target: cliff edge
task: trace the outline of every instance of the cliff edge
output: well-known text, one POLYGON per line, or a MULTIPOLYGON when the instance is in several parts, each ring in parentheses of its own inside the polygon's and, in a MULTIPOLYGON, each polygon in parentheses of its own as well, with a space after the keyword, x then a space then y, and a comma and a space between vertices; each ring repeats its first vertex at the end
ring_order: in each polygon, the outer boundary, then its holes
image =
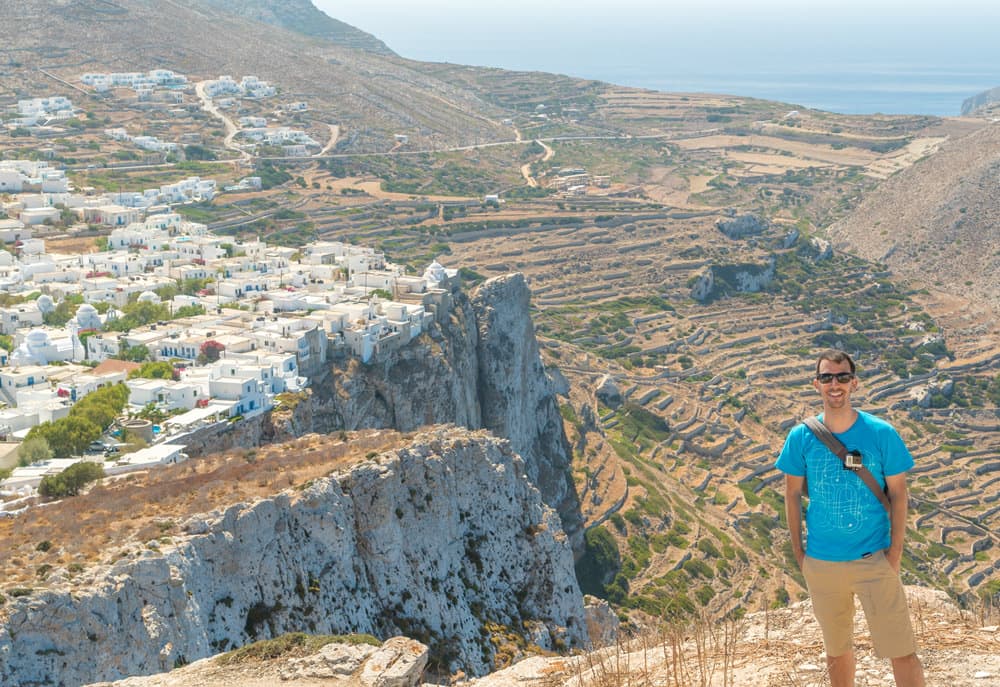
POLYGON ((0 683, 74 685, 160 672, 257 640, 297 631, 326 634, 367 633, 383 638, 405 634, 429 645, 432 668, 482 674, 492 669, 496 648, 491 634, 513 631, 544 650, 586 645, 583 601, 574 574, 572 552, 555 513, 543 503, 510 443, 485 433, 444 426, 421 433, 406 445, 269 498, 237 504, 185 520, 181 537, 71 577, 54 570, 46 589, 9 599, 0 612, 0 683))
POLYGON ((295 411, 285 432, 293 437, 308 432, 326 433, 367 428, 390 428, 408 433, 430 424, 455 424, 471 429, 486 429, 510 441, 514 451, 523 457, 529 478, 537 485, 545 502, 556 510, 576 552, 582 545, 583 521, 571 474, 572 455, 562 424, 552 380, 542 362, 530 314, 530 291, 522 273, 512 273, 487 280, 468 295, 455 285, 430 328, 406 346, 380 354, 366 364, 353 357, 340 360, 313 381, 310 399, 295 411))

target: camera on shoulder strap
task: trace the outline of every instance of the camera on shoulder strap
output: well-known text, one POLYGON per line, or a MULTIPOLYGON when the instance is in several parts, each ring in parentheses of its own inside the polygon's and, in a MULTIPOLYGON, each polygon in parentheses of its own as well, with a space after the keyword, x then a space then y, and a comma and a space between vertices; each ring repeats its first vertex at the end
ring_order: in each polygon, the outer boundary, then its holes
POLYGON ((852 470, 857 470, 863 467, 862 455, 860 451, 856 450, 847 451, 844 461, 845 468, 852 470))

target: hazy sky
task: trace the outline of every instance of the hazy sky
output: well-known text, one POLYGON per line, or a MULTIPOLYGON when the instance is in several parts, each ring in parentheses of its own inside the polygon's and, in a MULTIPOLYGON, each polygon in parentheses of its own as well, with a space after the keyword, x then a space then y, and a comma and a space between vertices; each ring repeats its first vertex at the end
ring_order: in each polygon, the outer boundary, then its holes
MULTIPOLYGON (((1000 20, 1000 3, 977 0, 956 0, 946 3, 923 0, 838 0, 767 0, 747 3, 734 0, 702 0, 684 3, 647 0, 505 0, 491 3, 451 0, 313 0, 326 13, 376 35, 401 55, 415 59, 460 62, 472 55, 509 55, 515 45, 521 48, 525 67, 534 55, 564 49, 571 55, 603 53, 629 34, 637 56, 655 47, 659 51, 674 45, 699 56, 740 51, 792 61, 800 50, 838 51, 842 59, 855 60, 871 52, 880 60, 899 52, 961 57, 976 61, 998 57, 996 29, 1000 20), (731 44, 742 33, 739 47, 731 44)), ((608 50, 605 56, 612 61, 618 53, 608 50)))
POLYGON ((323 12, 377 36, 401 56, 419 60, 554 72, 669 90, 730 88, 722 79, 738 75, 738 87, 749 88, 755 78, 762 84, 802 75, 803 87, 822 86, 826 74, 849 74, 854 83, 870 74, 885 76, 881 82, 868 79, 868 90, 906 88, 912 98, 922 88, 934 91, 943 102, 956 101, 955 110, 963 98, 1000 84, 1000 42, 995 35, 1000 22, 1000 2, 981 0, 867 0, 750 0, 700 0, 682 3, 669 0, 509 0, 488 3, 466 0, 313 0, 323 12))

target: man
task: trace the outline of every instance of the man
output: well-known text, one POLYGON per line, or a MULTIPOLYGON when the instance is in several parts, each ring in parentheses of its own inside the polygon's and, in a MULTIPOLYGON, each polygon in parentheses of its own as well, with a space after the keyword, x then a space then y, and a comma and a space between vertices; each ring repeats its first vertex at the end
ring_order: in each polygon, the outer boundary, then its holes
POLYGON ((806 580, 816 617, 822 629, 832 687, 854 687, 856 670, 853 646, 854 595, 861 600, 877 655, 890 658, 897 687, 923 687, 925 683, 899 573, 907 518, 906 472, 914 465, 912 457, 895 429, 887 422, 851 406, 851 395, 858 387, 854 360, 843 351, 829 350, 819 354, 813 386, 821 396, 823 412, 819 419, 849 451, 860 451, 862 463, 887 492, 891 505, 888 512, 870 488, 803 423, 791 429, 775 467, 785 474, 786 512, 793 552, 806 580), (809 500, 806 549, 802 543, 802 499, 807 487, 809 500))

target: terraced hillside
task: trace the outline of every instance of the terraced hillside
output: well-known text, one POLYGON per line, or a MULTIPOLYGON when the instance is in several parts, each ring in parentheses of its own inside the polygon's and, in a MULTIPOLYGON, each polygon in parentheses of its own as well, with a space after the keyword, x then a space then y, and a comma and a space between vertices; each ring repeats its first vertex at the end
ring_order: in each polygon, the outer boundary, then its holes
MULTIPOLYGON (((773 558, 789 555, 783 536, 780 476, 770 467, 790 424, 815 408, 815 396, 807 380, 818 347, 839 345, 856 353, 863 366, 862 405, 890 418, 899 426, 918 461, 913 483, 915 552, 906 564, 910 578, 972 596, 996 594, 997 469, 997 356, 983 337, 939 323, 943 294, 910 284, 901 287, 886 266, 841 253, 822 238, 827 216, 845 214, 878 184, 877 169, 914 163, 902 149, 877 154, 839 149, 839 154, 870 155, 867 169, 834 163, 824 172, 763 174, 755 193, 746 181, 687 195, 683 207, 665 204, 651 197, 663 184, 632 161, 646 152, 642 140, 605 144, 550 140, 554 161, 591 166, 581 155, 618 157, 621 176, 634 173, 642 181, 623 194, 590 187, 586 196, 509 200, 498 208, 475 200, 367 200, 363 208, 332 210, 321 236, 361 235, 418 269, 430 256, 463 268, 472 280, 516 269, 529 275, 546 359, 568 379, 564 418, 576 449, 578 484, 591 524, 601 523, 616 542, 623 562, 594 585, 625 605, 657 615, 704 605, 716 611, 782 601, 802 592, 797 574, 774 573, 773 558), (746 235, 724 233, 718 226, 753 210, 757 219, 746 235), (623 405, 609 407, 601 382, 611 373, 623 405)), ((705 135, 669 150, 677 168, 718 172, 734 144, 705 135)), ((820 144, 776 154, 792 164, 827 153, 820 144)), ((938 131, 915 131, 914 140, 934 140, 938 131)), ((767 145, 801 146, 787 137, 767 145)), ((967 123, 957 123, 949 136, 960 135, 967 123)))
MULTIPOLYGON (((220 232, 297 246, 319 237, 372 244, 418 273, 435 257, 473 281, 516 269, 529 278, 546 362, 564 378, 563 416, 575 451, 576 478, 592 531, 581 579, 635 616, 685 614, 702 607, 718 614, 783 603, 803 592, 782 528, 780 477, 771 467, 788 426, 816 406, 807 378, 816 348, 838 344, 857 354, 862 367, 861 404, 895 421, 917 458, 907 578, 971 597, 1000 594, 1000 505, 997 319, 977 280, 993 263, 991 242, 968 277, 961 274, 963 251, 978 250, 983 225, 962 221, 963 216, 990 217, 984 195, 992 158, 985 152, 976 176, 962 177, 963 155, 996 136, 986 120, 834 115, 745 98, 648 92, 558 76, 418 63, 353 50, 247 21, 201 4, 80 3, 22 0, 13 8, 17 21, 0 26, 9 61, 0 68, 0 105, 43 93, 71 95, 82 109, 76 125, 40 137, 0 132, 0 146, 12 156, 45 156, 69 167, 76 187, 145 188, 196 173, 225 183, 255 172, 268 182, 260 193, 230 193, 180 211, 220 232), (310 109, 287 120, 327 142, 324 154, 300 160, 262 154, 236 157, 225 145, 226 129, 189 91, 176 104, 149 106, 118 92, 99 99, 79 92, 78 76, 85 71, 146 69, 164 65, 197 79, 253 73, 278 85, 281 101, 308 100, 310 109), (947 213, 924 212, 927 233, 951 237, 932 254, 953 259, 947 279, 929 269, 915 243, 904 240, 913 223, 906 200, 929 198, 938 163, 949 171, 947 213), (128 150, 101 134, 111 124, 171 137, 198 136, 207 160, 130 159, 128 150), (116 39, 126 23, 142 56, 116 39)), ((240 101, 247 114, 266 116, 272 103, 240 101)))
MULTIPOLYGON (((690 561, 734 565, 733 549, 747 548, 765 556, 774 549, 788 553, 781 521, 780 475, 771 468, 786 429, 815 407, 815 394, 807 382, 814 352, 821 346, 841 345, 858 354, 864 372, 861 404, 895 421, 918 461, 911 490, 918 513, 910 539, 918 544, 906 567, 912 578, 961 592, 996 588, 996 533, 1000 524, 997 418, 997 356, 952 361, 931 319, 876 266, 839 254, 822 260, 804 237, 785 249, 787 229, 771 229, 744 246, 721 235, 710 218, 678 219, 663 215, 614 227, 592 225, 573 230, 555 229, 451 245, 456 265, 475 261, 478 270, 521 269, 532 276, 539 331, 548 338, 547 359, 570 380, 565 416, 578 449, 579 483, 591 522, 609 519, 621 541, 629 590, 675 590, 677 570, 685 571, 688 586, 700 580, 690 561), (708 269, 719 272, 773 263, 774 279, 759 293, 718 295, 703 303, 691 298, 691 281, 708 269), (603 376, 612 373, 624 405, 610 409, 599 388, 603 376), (658 542, 660 550, 644 551, 641 541, 658 542)), ((752 589, 768 589, 776 600, 799 593, 797 580, 776 578, 764 562, 746 564, 754 582, 725 598, 729 604, 749 601, 752 589)), ((726 576, 717 570, 712 592, 722 593, 726 576)), ((699 591, 700 601, 713 598, 709 591, 699 591)))

